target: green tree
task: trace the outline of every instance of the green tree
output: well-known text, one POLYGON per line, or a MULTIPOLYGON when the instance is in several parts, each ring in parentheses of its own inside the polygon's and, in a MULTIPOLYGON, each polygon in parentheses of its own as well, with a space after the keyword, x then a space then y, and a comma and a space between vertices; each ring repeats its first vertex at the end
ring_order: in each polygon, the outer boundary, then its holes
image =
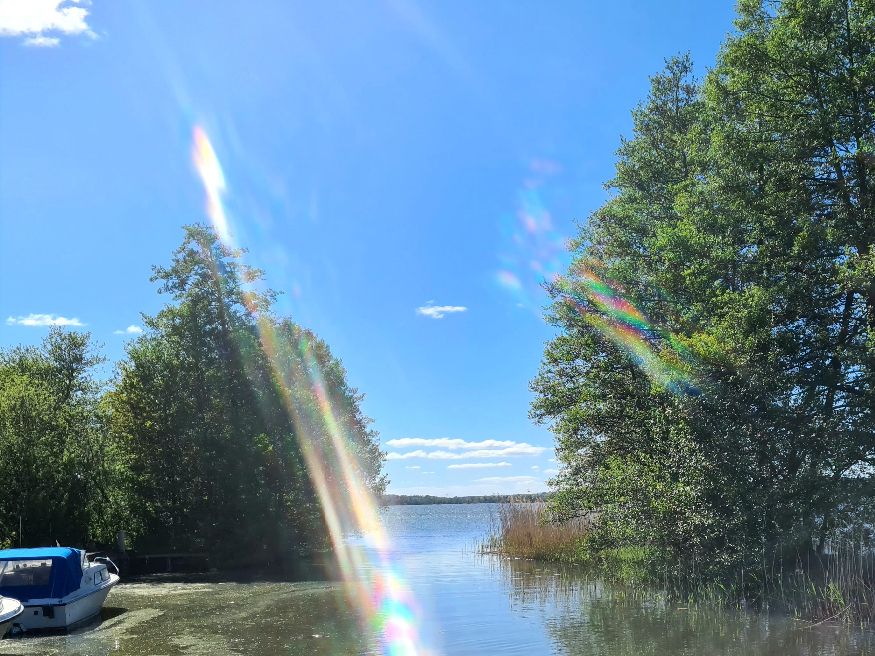
POLYGON ((716 571, 771 554, 794 555, 809 548, 822 549, 827 536, 867 522, 861 509, 872 500, 875 445, 873 373, 875 358, 873 258, 875 171, 875 2, 841 0, 787 1, 740 3, 737 27, 701 87, 692 80, 688 58, 671 59, 664 73, 653 78, 650 99, 634 113, 635 134, 619 151, 613 198, 593 215, 576 244, 575 261, 565 280, 554 286, 553 321, 563 331, 548 347, 535 387, 534 418, 553 423, 563 464, 554 508, 562 515, 598 511, 601 534, 610 544, 646 543, 679 562, 704 561, 716 571), (583 267, 608 280, 665 332, 649 331, 649 345, 664 359, 678 361, 677 345, 689 350, 701 395, 678 394, 655 381, 589 318, 605 311, 574 291, 584 285, 583 267))
MULTIPOLYGON (((359 408, 360 395, 347 385, 344 371, 325 344, 290 321, 276 319, 270 312, 275 293, 262 287, 261 273, 241 263, 242 252, 225 248, 208 227, 191 226, 169 267, 155 267, 153 278, 172 299, 157 315, 145 318, 146 332, 128 347, 128 359, 121 364, 117 387, 109 394, 113 433, 131 449, 133 474, 142 509, 143 530, 140 547, 209 550, 225 556, 265 549, 272 553, 321 547, 326 539, 321 510, 308 474, 303 451, 309 444, 325 445, 327 427, 311 383, 313 362, 320 373, 329 402, 361 474, 379 492, 382 456, 359 408)), ((336 475, 335 462, 326 465, 336 475)), ((329 454, 332 450, 320 447, 319 453, 329 454)))
POLYGON ((56 541, 77 546, 113 540, 116 522, 126 511, 124 454, 107 434, 105 416, 100 403, 101 386, 94 377, 94 368, 103 361, 94 351, 89 335, 53 329, 39 348, 16 348, 0 353, 0 476, 0 483, 7 492, 0 501, 0 540, 13 545, 53 545, 56 541))
POLYGON ((618 155, 617 174, 610 184, 618 193, 593 216, 575 244, 576 257, 567 277, 549 290, 557 300, 549 320, 564 331, 547 346, 540 374, 532 383, 536 396, 532 410, 533 419, 550 422, 557 437, 557 453, 563 466, 552 508, 558 519, 598 512, 598 534, 592 543, 605 546, 644 541, 680 553, 700 551, 715 520, 702 491, 709 464, 692 434, 690 409, 674 395, 654 384, 623 350, 582 315, 601 312, 584 298, 569 304, 567 291, 579 285, 584 268, 611 280, 660 323, 678 330, 690 321, 688 289, 677 281, 683 276, 685 256, 675 244, 675 230, 683 223, 675 200, 695 183, 700 171, 701 103, 689 56, 670 59, 664 72, 652 78, 650 97, 634 112, 635 138, 623 142, 618 155))
POLYGON ((758 482, 770 492, 761 496, 767 539, 792 530, 805 542, 812 534, 819 549, 860 487, 857 474, 871 475, 875 453, 873 329, 875 322, 873 259, 875 175, 875 2, 833 0, 816 2, 743 2, 739 6, 738 35, 728 41, 704 91, 713 123, 714 163, 708 198, 714 216, 732 208, 739 229, 734 250, 739 264, 735 292, 711 330, 714 335, 733 345, 735 369, 756 369, 757 385, 749 385, 767 422, 745 422, 760 454, 758 482))

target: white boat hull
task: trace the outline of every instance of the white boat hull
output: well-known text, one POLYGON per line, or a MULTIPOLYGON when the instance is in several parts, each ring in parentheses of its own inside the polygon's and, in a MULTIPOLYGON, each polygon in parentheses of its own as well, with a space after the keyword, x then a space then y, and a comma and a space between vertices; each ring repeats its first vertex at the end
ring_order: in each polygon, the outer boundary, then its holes
POLYGON ((30 600, 24 604, 24 611, 15 622, 21 626, 25 631, 36 631, 58 629, 68 629, 94 618, 99 614, 110 590, 120 580, 117 575, 111 574, 108 580, 101 585, 91 589, 84 593, 75 593, 68 598, 62 599, 30 600))
POLYGON ((23 605, 16 600, 10 598, 0 597, 0 638, 4 637, 23 612, 23 605))

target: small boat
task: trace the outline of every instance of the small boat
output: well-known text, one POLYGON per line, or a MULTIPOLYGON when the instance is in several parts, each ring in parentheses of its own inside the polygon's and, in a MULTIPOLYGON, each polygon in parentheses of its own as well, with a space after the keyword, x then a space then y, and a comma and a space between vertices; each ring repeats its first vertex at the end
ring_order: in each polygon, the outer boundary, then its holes
POLYGON ((4 637, 11 627, 14 621, 22 614, 24 607, 19 600, 6 597, 0 597, 0 638, 4 637))
POLYGON ((119 580, 118 574, 109 572, 107 564, 113 564, 107 559, 102 562, 88 560, 84 551, 67 547, 47 547, 0 550, 0 595, 17 600, 24 606, 23 611, 13 622, 26 631, 53 629, 67 629, 93 618, 98 615, 110 590, 119 580))

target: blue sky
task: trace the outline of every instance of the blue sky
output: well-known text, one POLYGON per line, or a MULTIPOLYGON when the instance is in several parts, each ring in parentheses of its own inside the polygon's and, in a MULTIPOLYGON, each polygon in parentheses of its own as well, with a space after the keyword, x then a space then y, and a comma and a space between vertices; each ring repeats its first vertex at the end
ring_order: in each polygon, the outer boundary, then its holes
POLYGON ((550 432, 528 420, 529 385, 551 332, 540 317, 545 301, 537 282, 566 260, 558 247, 604 199, 620 137, 631 133, 630 109, 646 95, 649 77, 671 55, 688 49, 703 74, 731 26, 733 4, 692 0, 595 2, 489 1, 260 2, 0 0, 0 346, 39 342, 48 320, 77 319, 101 344, 109 360, 119 360, 143 313, 155 313, 164 302, 149 279, 151 265, 167 262, 187 223, 206 221, 204 191, 190 159, 193 127, 203 126, 221 162, 227 187, 225 199, 236 242, 250 249, 250 262, 265 269, 269 285, 284 292, 277 309, 319 333, 343 361, 389 455, 390 492, 468 494, 543 490, 554 464, 550 432))

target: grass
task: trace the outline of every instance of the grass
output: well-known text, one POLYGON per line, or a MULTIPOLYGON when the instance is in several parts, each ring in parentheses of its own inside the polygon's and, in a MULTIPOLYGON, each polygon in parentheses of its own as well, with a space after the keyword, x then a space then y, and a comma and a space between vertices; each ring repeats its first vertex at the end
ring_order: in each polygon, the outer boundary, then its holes
POLYGON ((829 544, 824 555, 807 554, 796 558, 788 567, 787 560, 762 557, 757 567, 733 569, 720 580, 706 580, 694 575, 702 569, 693 564, 683 568, 676 563, 657 562, 645 547, 632 546, 594 551, 588 546, 587 537, 593 529, 591 522, 582 519, 563 523, 550 522, 544 503, 509 503, 501 506, 491 535, 480 549, 484 552, 525 559, 580 564, 602 579, 649 588, 689 604, 702 603, 782 612, 808 622, 812 626, 827 622, 837 622, 867 626, 875 625, 875 552, 861 540, 836 540, 829 544))

